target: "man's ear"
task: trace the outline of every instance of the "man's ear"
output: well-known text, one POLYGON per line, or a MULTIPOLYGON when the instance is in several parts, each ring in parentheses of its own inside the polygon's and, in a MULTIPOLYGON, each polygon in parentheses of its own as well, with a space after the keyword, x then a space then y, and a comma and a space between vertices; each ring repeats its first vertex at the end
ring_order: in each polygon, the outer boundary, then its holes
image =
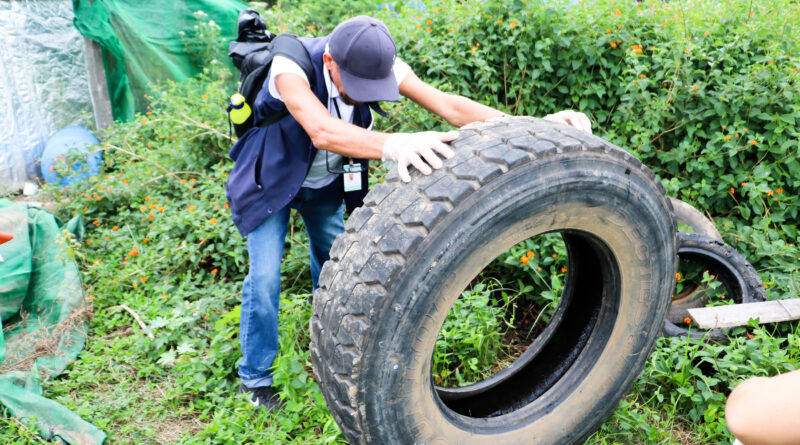
POLYGON ((323 53, 323 62, 325 66, 330 71, 335 63, 335 62, 331 55, 328 53, 323 53))

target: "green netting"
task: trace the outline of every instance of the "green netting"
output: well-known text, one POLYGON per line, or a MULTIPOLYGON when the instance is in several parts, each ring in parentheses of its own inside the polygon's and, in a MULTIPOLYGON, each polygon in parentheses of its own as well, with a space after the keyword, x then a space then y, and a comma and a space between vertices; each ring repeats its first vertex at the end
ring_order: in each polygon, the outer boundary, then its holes
POLYGON ((50 440, 58 438, 67 443, 94 445, 103 443, 106 437, 104 433, 58 403, 42 397, 41 382, 61 374, 69 362, 76 358, 86 343, 88 310, 77 264, 66 256, 65 247, 68 239, 79 239, 82 235, 82 225, 79 215, 64 226, 49 212, 0 198, 0 231, 14 234, 14 239, 0 246, 0 328, 0 402, 14 416, 29 424, 35 424, 42 436, 50 440))
POLYGON ((218 48, 227 48, 226 43, 236 37, 236 21, 240 10, 248 8, 247 4, 239 0, 151 0, 142 2, 137 0, 72 0, 75 14, 74 24, 82 35, 95 41, 102 47, 107 80, 113 115, 116 120, 128 121, 132 119, 135 111, 142 111, 147 101, 143 96, 147 91, 147 83, 169 80, 183 81, 200 72, 210 62, 207 49, 209 36, 215 40, 218 48), (197 26, 211 21, 219 27, 219 34, 213 35, 212 26, 197 26))

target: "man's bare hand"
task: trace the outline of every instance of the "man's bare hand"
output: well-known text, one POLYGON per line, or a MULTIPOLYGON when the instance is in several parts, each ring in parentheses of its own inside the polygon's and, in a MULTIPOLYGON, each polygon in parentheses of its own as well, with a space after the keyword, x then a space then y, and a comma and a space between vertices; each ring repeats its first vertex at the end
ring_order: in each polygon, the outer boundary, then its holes
POLYGON ((591 122, 585 114, 571 110, 565 110, 557 113, 546 115, 544 119, 555 122, 558 122, 566 124, 575 128, 586 132, 592 134, 591 122))

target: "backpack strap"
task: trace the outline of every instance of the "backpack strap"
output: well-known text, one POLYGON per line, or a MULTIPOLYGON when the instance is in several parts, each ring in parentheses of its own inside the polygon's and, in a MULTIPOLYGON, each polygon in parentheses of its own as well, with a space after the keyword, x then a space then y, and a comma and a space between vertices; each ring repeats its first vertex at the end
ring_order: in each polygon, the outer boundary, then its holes
MULTIPOLYGON (((291 60, 300 66, 309 81, 309 85, 315 85, 315 71, 309 54, 296 35, 288 34, 280 34, 273 39, 269 44, 273 47, 269 53, 270 64, 273 58, 277 55, 281 55, 291 60)), ((266 127, 278 121, 289 114, 288 110, 283 110, 268 116, 256 125, 260 127, 266 127)))

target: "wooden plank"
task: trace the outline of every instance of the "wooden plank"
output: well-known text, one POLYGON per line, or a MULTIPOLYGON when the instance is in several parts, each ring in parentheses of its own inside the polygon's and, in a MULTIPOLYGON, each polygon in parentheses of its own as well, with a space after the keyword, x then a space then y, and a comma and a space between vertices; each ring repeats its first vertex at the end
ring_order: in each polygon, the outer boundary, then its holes
POLYGON ((88 38, 84 38, 85 43, 90 84, 90 94, 94 111, 95 122, 97 129, 102 129, 107 127, 113 123, 113 118, 102 55, 102 49, 98 43, 88 38))
POLYGON ((746 326, 750 319, 759 319, 760 324, 794 320, 800 319, 800 299, 791 299, 789 300, 781 300, 710 307, 688 309, 689 314, 700 329, 712 329, 725 327, 746 326))

